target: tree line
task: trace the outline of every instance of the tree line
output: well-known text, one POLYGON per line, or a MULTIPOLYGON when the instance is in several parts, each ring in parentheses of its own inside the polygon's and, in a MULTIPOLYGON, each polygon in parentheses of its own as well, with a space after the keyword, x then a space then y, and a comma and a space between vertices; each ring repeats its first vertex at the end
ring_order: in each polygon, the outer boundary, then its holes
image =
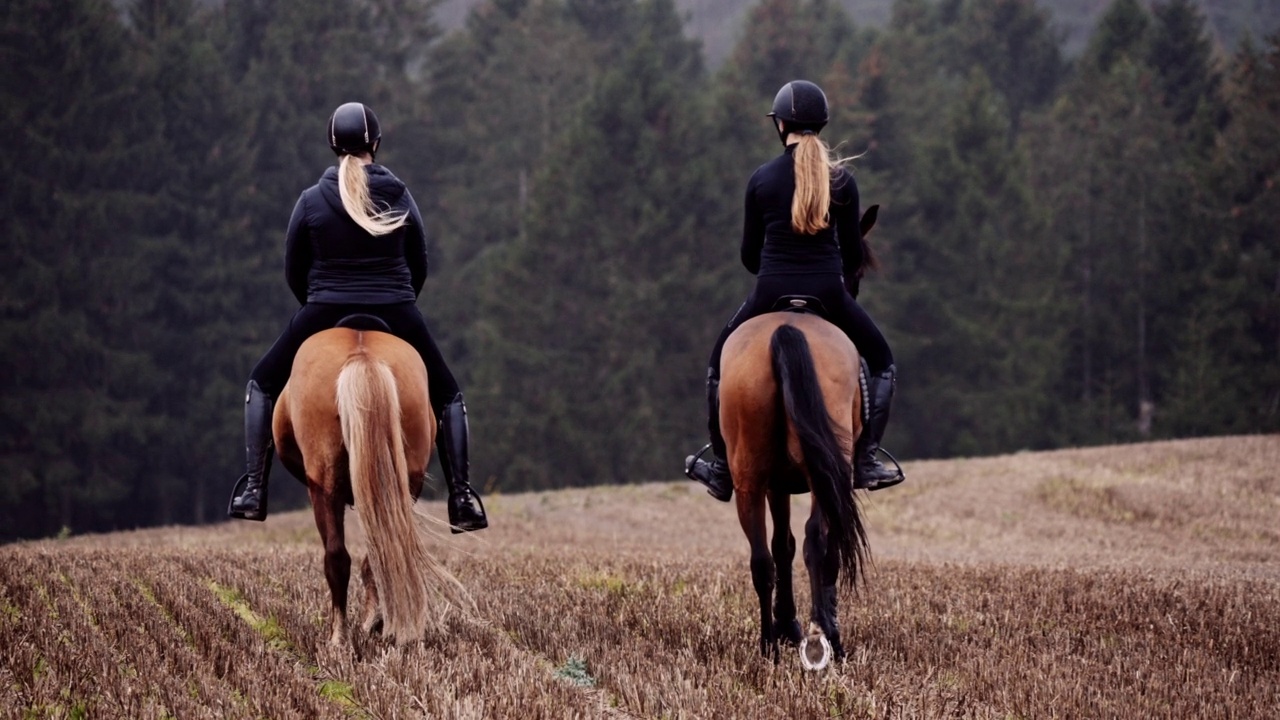
MULTIPOLYGON (((901 380, 886 445, 908 459, 1280 429, 1280 37, 1246 38, 1237 48, 1219 48, 1192 0, 1113 0, 1079 55, 1066 57, 1051 15, 1031 0, 895 0, 887 27, 863 26, 835 0, 759 0, 730 56, 711 71, 671 0, 484 0, 448 35, 432 24, 433 0, 132 0, 13 0, 0 11, 6 149, 0 237, 7 266, 0 296, 0 539, 219 519, 242 462, 242 390, 249 370, 285 324, 295 305, 282 277, 283 231, 296 195, 332 163, 323 124, 338 103, 360 99, 376 109, 385 129, 379 159, 409 184, 429 225, 431 270, 420 304, 469 400, 474 480, 491 492, 674 478, 705 432, 702 384, 711 343, 753 283, 737 259, 745 178, 780 149, 765 114, 778 87, 795 77, 818 81, 833 103, 827 138, 849 156, 865 203, 883 208, 871 240, 884 266, 863 282, 861 299, 893 345, 901 380)), ((272 484, 274 505, 295 484, 281 471, 272 484)))

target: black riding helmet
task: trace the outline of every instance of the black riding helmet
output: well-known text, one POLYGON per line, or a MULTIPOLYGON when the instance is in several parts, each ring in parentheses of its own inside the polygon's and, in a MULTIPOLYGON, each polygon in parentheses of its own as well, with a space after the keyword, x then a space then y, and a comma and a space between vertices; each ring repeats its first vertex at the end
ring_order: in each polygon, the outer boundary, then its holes
MULTIPOLYGON (((805 80, 796 80, 786 83, 776 94, 769 117, 783 121, 787 127, 787 133, 808 130, 818 133, 829 121, 829 110, 826 96, 820 87, 813 83, 805 80)), ((785 133, 779 129, 779 137, 785 144, 785 133)))
POLYGON ((368 152, 371 156, 375 154, 381 135, 379 122, 372 109, 358 102, 349 102, 338 107, 332 114, 328 124, 330 147, 339 156, 346 154, 356 155, 368 152))

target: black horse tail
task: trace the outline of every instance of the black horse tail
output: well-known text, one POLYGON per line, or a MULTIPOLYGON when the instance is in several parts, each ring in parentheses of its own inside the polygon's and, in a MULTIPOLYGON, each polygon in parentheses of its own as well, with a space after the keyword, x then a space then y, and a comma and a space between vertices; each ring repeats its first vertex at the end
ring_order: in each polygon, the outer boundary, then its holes
POLYGON ((827 523, 827 544, 837 553, 843 581, 850 587, 854 584, 869 553, 869 546, 861 518, 854 498, 851 461, 845 454, 828 412, 807 339, 799 329, 783 324, 773 334, 770 345, 773 373, 781 391, 785 412, 799 441, 812 492, 827 523))

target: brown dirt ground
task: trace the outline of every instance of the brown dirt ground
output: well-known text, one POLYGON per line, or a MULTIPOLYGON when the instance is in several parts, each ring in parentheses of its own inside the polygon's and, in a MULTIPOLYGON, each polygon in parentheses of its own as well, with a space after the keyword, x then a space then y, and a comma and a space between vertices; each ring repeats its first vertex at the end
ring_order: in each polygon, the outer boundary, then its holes
MULTIPOLYGON (((874 562, 860 591, 841 591, 841 618, 850 660, 823 675, 802 673, 789 652, 778 666, 761 660, 757 648, 758 623, 744 540, 732 505, 715 502, 685 479, 549 492, 487 495, 491 529, 455 537, 441 531, 431 547, 478 600, 474 614, 451 613, 420 644, 400 649, 353 632, 354 653, 327 649, 320 545, 309 511, 280 512, 263 524, 239 522, 196 528, 174 527, 0 546, 0 708, 0 716, 71 717, 83 709, 92 717, 643 717, 662 718, 921 717, 1275 717, 1280 695, 1280 435, 1218 438, 909 463, 905 485, 861 497, 874 562), (578 657, 597 684, 585 689, 554 678, 578 657), (348 689, 335 700, 329 683, 348 689)), ((808 603, 803 564, 796 558, 797 602, 803 620, 808 603)), ((793 530, 800 538, 809 496, 793 498, 793 530)), ((417 511, 441 529, 443 504, 423 501, 417 511)), ((348 511, 352 554, 363 554, 358 520, 348 511)), ((358 581, 352 580, 352 617, 358 613, 358 581)))
MULTIPOLYGON (((1054 568, 1121 569, 1280 580, 1280 435, 1213 438, 1017 454, 985 458, 911 462, 904 465, 909 481, 890 490, 860 494, 874 559, 970 565, 1009 564, 1054 568)), ((747 547, 732 506, 709 499, 695 483, 679 479, 620 486, 492 495, 485 500, 493 525, 485 532, 440 538, 443 547, 468 555, 603 546, 624 554, 702 557, 738 553, 746 560, 747 547)), ((289 544, 318 541, 309 511, 276 513, 264 524, 237 522, 199 528, 173 527, 68 539, 66 545, 112 546, 289 544)), ((794 496, 792 531, 801 538, 810 496, 794 496)), ((441 502, 421 502, 418 511, 442 522, 445 512, 441 502)), ((352 549, 361 549, 358 522, 349 508, 352 549)))

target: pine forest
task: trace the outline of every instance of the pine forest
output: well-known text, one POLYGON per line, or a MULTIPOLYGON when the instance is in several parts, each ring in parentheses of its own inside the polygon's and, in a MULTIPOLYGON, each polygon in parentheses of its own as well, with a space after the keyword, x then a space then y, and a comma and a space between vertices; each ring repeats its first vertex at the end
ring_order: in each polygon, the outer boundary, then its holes
MULTIPOLYGON (((958 458, 1071 447, 1280 431, 1280 18, 1265 8, 1216 27, 1219 2, 1112 0, 1072 43, 1052 3, 1029 0, 892 0, 871 18, 836 0, 761 0, 744 4, 733 39, 713 56, 675 0, 479 0, 445 26, 434 0, 6 0, 0 12, 1 93, 6 144, 0 188, 0 540, 220 520, 243 461, 243 389, 249 372, 298 307, 283 276, 284 230, 297 195, 334 162, 324 125, 335 106, 356 99, 377 110, 384 133, 378 159, 409 185, 428 226, 430 274, 418 303, 468 399, 473 481, 486 493, 680 479, 683 459, 706 441, 705 368, 714 340, 755 282, 739 260, 745 180, 781 149, 766 114, 780 85, 799 77, 817 82, 830 98, 832 121, 822 135, 850 161, 865 206, 881 206, 870 240, 881 266, 862 280, 859 299, 892 344, 900 383, 885 444, 900 459, 958 458)), ((302 507, 306 494, 279 469, 275 507, 302 507)))

